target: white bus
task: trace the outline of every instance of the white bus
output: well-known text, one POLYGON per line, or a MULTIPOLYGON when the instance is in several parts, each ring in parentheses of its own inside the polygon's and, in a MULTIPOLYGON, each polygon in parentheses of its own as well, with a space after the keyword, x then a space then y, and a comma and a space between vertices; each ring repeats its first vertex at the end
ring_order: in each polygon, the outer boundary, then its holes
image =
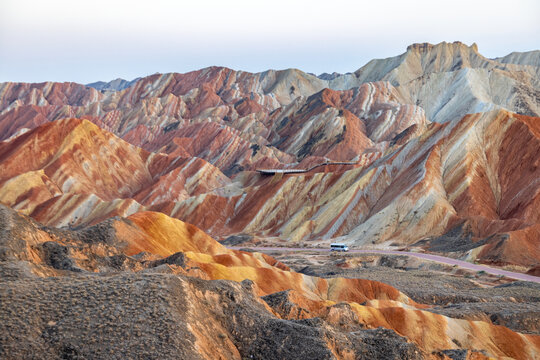
POLYGON ((333 251, 340 251, 345 252, 349 251, 349 249, 347 245, 339 243, 334 243, 330 244, 330 250, 333 251))

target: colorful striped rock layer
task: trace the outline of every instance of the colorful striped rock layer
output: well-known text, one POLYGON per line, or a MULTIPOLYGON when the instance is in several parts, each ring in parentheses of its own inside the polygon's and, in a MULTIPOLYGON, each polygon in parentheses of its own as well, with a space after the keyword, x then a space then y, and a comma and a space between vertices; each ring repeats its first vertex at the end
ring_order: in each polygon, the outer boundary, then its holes
POLYGON ((374 60, 353 73, 315 76, 294 69, 253 73, 213 67, 187 73, 156 74, 128 82, 119 80, 87 86, 74 83, 0 83, 0 202, 52 227, 92 225, 114 216, 128 216, 142 210, 157 211, 195 225, 219 239, 243 233, 257 238, 325 245, 336 239, 353 247, 416 247, 495 265, 512 265, 533 273, 540 264, 540 190, 538 156, 540 152, 539 131, 540 68, 537 51, 490 59, 481 56, 476 45, 457 43, 414 44, 398 57, 374 60))

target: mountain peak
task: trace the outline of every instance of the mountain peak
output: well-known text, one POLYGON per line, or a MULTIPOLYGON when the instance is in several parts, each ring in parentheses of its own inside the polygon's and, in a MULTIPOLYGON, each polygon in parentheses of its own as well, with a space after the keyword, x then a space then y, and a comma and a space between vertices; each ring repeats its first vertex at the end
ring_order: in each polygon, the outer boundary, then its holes
POLYGON ((121 78, 117 78, 113 80, 108 82, 102 81, 86 84, 86 86, 94 88, 100 91, 120 91, 131 86, 141 78, 139 77, 129 81, 121 78))
POLYGON ((420 43, 413 43, 407 47, 407 52, 416 52, 425 53, 430 51, 435 48, 442 47, 447 47, 458 48, 463 47, 468 48, 475 52, 478 52, 478 47, 476 43, 473 43, 470 47, 459 41, 455 41, 451 43, 443 42, 436 44, 426 43, 428 42, 420 43))

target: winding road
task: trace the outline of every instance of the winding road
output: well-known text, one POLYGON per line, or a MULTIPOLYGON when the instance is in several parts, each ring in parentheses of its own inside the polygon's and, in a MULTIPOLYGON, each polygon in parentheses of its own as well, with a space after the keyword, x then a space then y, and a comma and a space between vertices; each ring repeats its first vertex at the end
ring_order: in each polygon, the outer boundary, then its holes
MULTIPOLYGON (((482 271, 494 275, 501 275, 513 279, 538 283, 540 283, 540 277, 519 273, 504 270, 483 265, 474 264, 464 261, 432 254, 412 252, 408 252, 391 250, 380 250, 376 249, 368 250, 353 249, 348 251, 351 253, 373 254, 396 255, 404 255, 454 266, 455 265, 462 268, 475 271, 482 271)), ((325 248, 300 248, 278 247, 249 247, 245 246, 241 247, 233 246, 228 248, 233 250, 248 249, 260 252, 272 251, 293 252, 307 251, 326 252, 330 252, 330 250, 325 248)))

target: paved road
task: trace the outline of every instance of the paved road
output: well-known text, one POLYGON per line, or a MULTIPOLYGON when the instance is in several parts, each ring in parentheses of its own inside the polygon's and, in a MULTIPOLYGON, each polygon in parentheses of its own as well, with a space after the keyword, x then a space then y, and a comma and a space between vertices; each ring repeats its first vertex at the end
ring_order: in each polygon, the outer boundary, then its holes
MULTIPOLYGON (((445 264, 452 265, 456 265, 462 268, 477 271, 484 271, 487 273, 495 275, 502 275, 506 277, 518 280, 540 283, 540 277, 507 271, 500 269, 482 265, 475 264, 464 261, 446 257, 431 254, 423 253, 409 252, 389 250, 361 250, 353 249, 348 252, 351 253, 381 254, 394 255, 403 255, 410 256, 445 264)), ((317 248, 299 248, 277 247, 227 247, 230 249, 236 250, 248 248, 249 249, 261 252, 270 251, 289 251, 293 252, 306 251, 329 252, 329 249, 317 248)))

